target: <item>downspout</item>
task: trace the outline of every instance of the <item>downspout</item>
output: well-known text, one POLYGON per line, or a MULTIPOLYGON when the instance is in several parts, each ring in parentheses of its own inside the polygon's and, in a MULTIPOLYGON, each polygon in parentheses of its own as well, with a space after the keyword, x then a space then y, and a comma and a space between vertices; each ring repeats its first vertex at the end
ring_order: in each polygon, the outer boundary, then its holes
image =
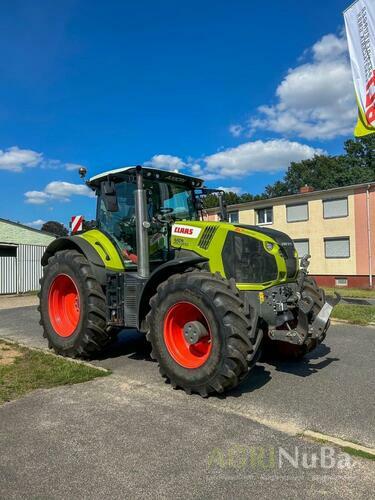
POLYGON ((367 220, 368 242, 368 259, 369 281, 369 287, 371 288, 373 287, 372 268, 372 247, 371 240, 372 242, 371 227, 371 223, 370 214, 371 216, 370 207, 370 201, 369 190, 371 186, 369 185, 368 184, 366 191, 366 200, 367 216, 367 220))

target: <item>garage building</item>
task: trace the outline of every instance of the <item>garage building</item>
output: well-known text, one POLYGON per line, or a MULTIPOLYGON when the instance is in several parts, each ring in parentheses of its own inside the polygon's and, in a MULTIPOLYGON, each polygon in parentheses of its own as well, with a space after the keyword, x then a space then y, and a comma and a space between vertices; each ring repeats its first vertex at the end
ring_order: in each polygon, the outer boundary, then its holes
POLYGON ((42 275, 42 267, 40 261, 45 249, 51 241, 55 239, 54 235, 14 222, 0 218, 0 294, 13 294, 39 290, 39 280, 42 275))

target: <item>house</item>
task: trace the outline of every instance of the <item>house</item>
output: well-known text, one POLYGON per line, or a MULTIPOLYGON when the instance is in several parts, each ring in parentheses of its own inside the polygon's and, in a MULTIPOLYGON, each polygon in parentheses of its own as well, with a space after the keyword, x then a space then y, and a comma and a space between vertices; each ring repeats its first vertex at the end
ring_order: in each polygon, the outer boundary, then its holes
MULTIPOLYGON (((287 233, 294 241, 297 251, 301 257, 307 253, 311 255, 310 274, 316 277, 318 284, 324 286, 372 287, 374 282, 375 264, 375 182, 317 191, 308 186, 303 186, 298 194, 249 202, 228 206, 229 221, 233 223, 267 226, 287 233)), ((218 209, 207 209, 208 220, 218 220, 218 209)))
POLYGON ((45 249, 51 241, 55 239, 54 235, 14 222, 0 218, 0 294, 7 294, 22 293, 39 289, 39 280, 42 275, 42 267, 40 261, 45 249))

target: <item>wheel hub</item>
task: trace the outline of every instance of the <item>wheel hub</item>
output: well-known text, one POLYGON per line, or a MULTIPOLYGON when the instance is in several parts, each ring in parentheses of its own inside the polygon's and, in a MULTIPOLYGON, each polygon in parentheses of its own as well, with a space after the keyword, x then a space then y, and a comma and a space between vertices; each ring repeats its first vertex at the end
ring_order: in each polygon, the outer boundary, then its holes
POLYGON ((206 337, 209 335, 208 331, 204 325, 199 321, 190 321, 184 325, 183 332, 184 332, 184 336, 188 344, 193 345, 200 341, 201 339, 206 337))

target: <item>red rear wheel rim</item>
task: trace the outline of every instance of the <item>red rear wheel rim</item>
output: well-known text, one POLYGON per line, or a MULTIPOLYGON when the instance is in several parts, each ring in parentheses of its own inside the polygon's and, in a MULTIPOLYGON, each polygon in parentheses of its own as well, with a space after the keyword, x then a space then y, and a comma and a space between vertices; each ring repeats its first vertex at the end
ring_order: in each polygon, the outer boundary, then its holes
POLYGON ((51 324, 56 333, 61 337, 68 337, 73 334, 78 325, 80 317, 80 306, 79 293, 76 285, 73 279, 69 276, 65 274, 59 274, 54 279, 50 287, 48 300, 49 316, 51 324))
POLYGON ((206 362, 210 355, 212 346, 212 337, 208 322, 201 310, 195 305, 189 302, 179 302, 171 307, 167 312, 164 322, 164 340, 168 351, 172 358, 180 365, 185 368, 195 369, 200 367, 206 362), (207 337, 201 338, 196 344, 189 344, 186 340, 184 334, 184 325, 192 321, 198 321, 202 323, 206 329, 208 333, 207 337))

